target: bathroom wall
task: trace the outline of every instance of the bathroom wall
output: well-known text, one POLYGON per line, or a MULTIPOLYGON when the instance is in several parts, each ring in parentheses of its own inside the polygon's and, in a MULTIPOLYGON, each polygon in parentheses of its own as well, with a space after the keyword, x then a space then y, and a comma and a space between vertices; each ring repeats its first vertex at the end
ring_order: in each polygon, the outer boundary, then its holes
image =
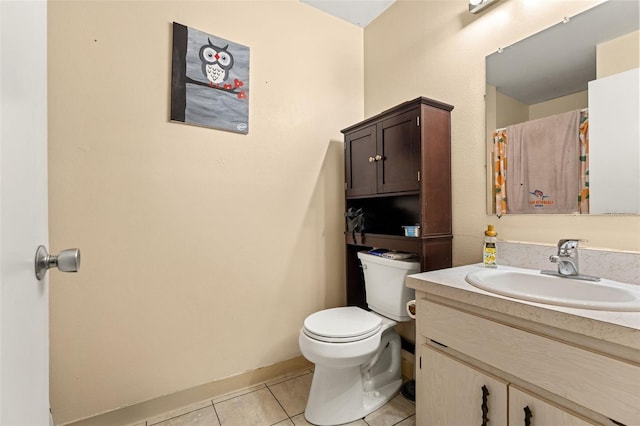
POLYGON ((468 14, 467 0, 437 1, 398 0, 381 16, 364 29, 365 70, 365 116, 372 115, 393 105, 420 95, 446 102, 456 106, 452 113, 453 251, 455 266, 480 261, 483 233, 487 223, 495 223, 499 239, 545 243, 556 243, 558 239, 566 237, 586 239, 585 247, 640 251, 640 216, 512 215, 499 218, 486 215, 485 146, 485 57, 499 47, 509 45, 561 21, 564 16, 572 16, 596 5, 602 1, 562 0, 545 1, 517 0, 500 0, 477 15, 468 14))
POLYGON ((597 78, 602 78, 638 67, 640 59, 640 30, 598 45, 596 54, 597 62, 597 78))
POLYGON ((82 249, 82 265, 79 274, 50 274, 51 403, 56 424, 90 416, 300 356, 297 338, 304 317, 315 310, 344 304, 343 175, 343 149, 341 129, 363 118, 363 30, 294 0, 262 1, 50 1, 48 29, 49 101, 49 183, 51 252, 74 246, 82 249), (251 47, 249 135, 243 135, 169 122, 171 25, 174 21, 251 47))
POLYGON ((586 89, 585 91, 579 92, 531 105, 529 109, 529 119, 532 120, 569 111, 573 109, 580 109, 588 107, 588 92, 586 89))

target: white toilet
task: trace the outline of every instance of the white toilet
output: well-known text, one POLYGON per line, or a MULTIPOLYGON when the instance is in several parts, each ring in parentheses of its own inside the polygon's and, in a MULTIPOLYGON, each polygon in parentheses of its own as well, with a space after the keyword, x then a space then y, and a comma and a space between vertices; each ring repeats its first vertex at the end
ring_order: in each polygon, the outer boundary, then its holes
POLYGON ((406 311, 406 303, 414 298, 414 290, 405 287, 405 276, 420 271, 420 263, 414 260, 394 260, 361 252, 357 254, 364 272, 367 303, 372 312, 356 307, 343 307, 324 310, 308 315, 299 336, 299 344, 302 354, 315 365, 314 373, 305 413, 306 420, 315 425, 336 425, 350 422, 364 417, 389 401, 397 392, 402 384, 401 373, 401 345, 400 338, 394 327, 398 322, 411 320, 406 311))

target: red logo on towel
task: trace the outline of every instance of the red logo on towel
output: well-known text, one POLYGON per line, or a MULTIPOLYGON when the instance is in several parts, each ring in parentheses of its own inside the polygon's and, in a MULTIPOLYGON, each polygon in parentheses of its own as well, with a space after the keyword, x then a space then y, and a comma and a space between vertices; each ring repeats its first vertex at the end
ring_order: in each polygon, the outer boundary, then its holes
POLYGON ((551 196, 544 195, 543 191, 537 189, 529 193, 537 198, 529 201, 530 206, 536 208, 540 208, 554 204, 554 201, 549 199, 551 196))

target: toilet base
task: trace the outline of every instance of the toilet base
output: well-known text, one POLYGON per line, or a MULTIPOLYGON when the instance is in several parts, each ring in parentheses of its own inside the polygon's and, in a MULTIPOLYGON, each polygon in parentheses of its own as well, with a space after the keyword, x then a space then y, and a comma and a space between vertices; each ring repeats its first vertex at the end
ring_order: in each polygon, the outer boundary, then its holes
MULTIPOLYGON (((362 392, 362 389, 346 389, 346 395, 336 390, 336 394, 331 397, 325 395, 324 398, 317 398, 316 401, 322 400, 322 404, 307 404, 304 415, 308 422, 319 426, 329 426, 349 423, 365 417, 385 404, 395 396, 399 390, 402 384, 402 380, 398 379, 386 385, 375 391, 362 392)), ((359 380, 355 382, 361 386, 359 380)), ((311 394, 309 400, 312 401, 311 394)), ((344 377, 350 376, 345 374, 344 377)))
POLYGON ((330 367, 316 364, 311 388, 305 412, 305 419, 314 425, 323 426, 337 425, 347 423, 363 418, 385 404, 396 395, 402 384, 400 361, 400 337, 392 328, 383 333, 379 350, 373 356, 371 360, 363 365, 341 368, 330 367))

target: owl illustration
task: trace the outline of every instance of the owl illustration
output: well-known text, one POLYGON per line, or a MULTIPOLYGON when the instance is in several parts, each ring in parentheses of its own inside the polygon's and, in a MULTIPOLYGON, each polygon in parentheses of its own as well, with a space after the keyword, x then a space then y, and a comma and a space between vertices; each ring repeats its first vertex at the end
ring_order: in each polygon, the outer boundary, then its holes
POLYGON ((202 71, 209 81, 211 86, 221 83, 228 79, 229 70, 234 66, 234 59, 230 52, 227 51, 228 45, 222 48, 216 46, 211 43, 210 39, 208 39, 208 44, 201 47, 199 52, 199 56, 202 62, 202 71))

